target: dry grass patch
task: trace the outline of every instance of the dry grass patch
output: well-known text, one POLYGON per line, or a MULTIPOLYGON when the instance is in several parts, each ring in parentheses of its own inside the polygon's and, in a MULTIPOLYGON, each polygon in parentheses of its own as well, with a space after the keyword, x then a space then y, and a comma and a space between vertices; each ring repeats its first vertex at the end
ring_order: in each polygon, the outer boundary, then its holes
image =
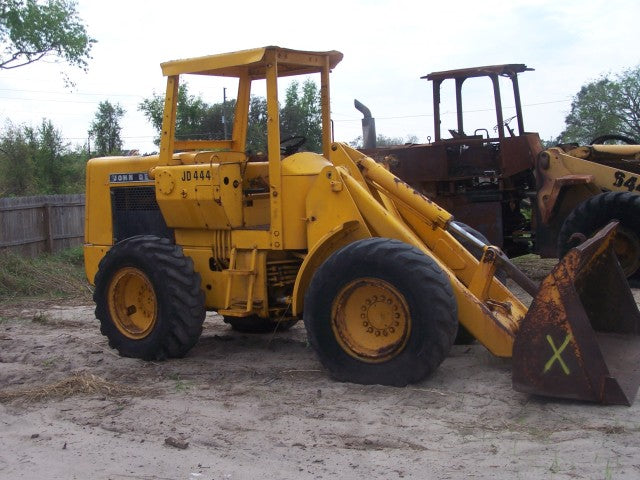
POLYGON ((53 383, 35 387, 0 391, 0 401, 6 401, 19 400, 31 402, 41 401, 56 398, 56 399, 72 397, 76 395, 97 394, 108 396, 140 396, 152 393, 151 389, 145 388, 138 388, 108 381, 98 376, 83 371, 74 374, 66 378, 53 383))
POLYGON ((53 255, 43 254, 35 258, 31 258, 8 251, 4 251, 0 257, 0 302, 13 299, 31 297, 42 299, 64 298, 91 299, 91 292, 84 274, 82 248, 73 248, 53 255))

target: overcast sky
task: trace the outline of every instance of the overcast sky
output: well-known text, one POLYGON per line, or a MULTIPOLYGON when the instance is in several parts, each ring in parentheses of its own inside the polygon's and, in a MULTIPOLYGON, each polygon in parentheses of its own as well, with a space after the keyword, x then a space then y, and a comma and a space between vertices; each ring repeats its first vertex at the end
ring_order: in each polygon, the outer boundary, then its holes
MULTIPOLYGON (((431 85, 420 77, 434 71, 503 63, 524 63, 536 70, 521 75, 520 82, 526 130, 539 132, 543 140, 559 135, 573 95, 586 83, 608 73, 617 73, 640 64, 640 2, 636 0, 500 0, 430 2, 423 0, 326 0, 317 2, 246 0, 231 2, 202 1, 80 0, 76 6, 91 36, 96 39, 87 73, 48 61, 12 70, 0 71, 0 120, 36 125, 44 118, 50 119, 72 145, 86 143, 87 130, 101 100, 117 101, 126 111, 122 134, 125 148, 152 152, 154 131, 136 107, 145 98, 164 91, 165 81, 158 66, 162 61, 272 45, 303 50, 340 50, 345 57, 332 73, 331 98, 336 141, 351 141, 361 133, 360 113, 353 108, 354 97, 369 107, 376 118, 377 132, 389 137, 417 136, 421 142, 433 135, 431 85), (76 85, 73 89, 66 88, 60 71, 66 72, 76 85)), ((483 85, 470 84, 464 92, 467 109, 475 111, 472 126, 491 130, 496 122, 485 112, 493 107, 491 92, 483 85)), ((504 106, 513 106, 512 100, 505 94, 504 106)), ((442 104, 449 119, 452 105, 442 104)), ((222 87, 217 100, 222 102, 222 87)), ((236 96, 228 90, 227 97, 236 96)))

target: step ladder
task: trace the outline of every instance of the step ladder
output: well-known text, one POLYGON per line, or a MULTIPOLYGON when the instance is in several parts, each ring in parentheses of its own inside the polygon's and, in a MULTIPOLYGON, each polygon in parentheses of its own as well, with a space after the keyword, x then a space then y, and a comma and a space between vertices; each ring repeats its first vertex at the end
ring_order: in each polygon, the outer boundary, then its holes
POLYGON ((218 314, 239 317, 245 317, 254 313, 254 304, 253 295, 255 283, 257 275, 257 264, 258 252, 257 248, 253 248, 251 252, 249 268, 245 268, 241 269, 237 268, 237 261, 238 253, 237 248, 233 247, 230 254, 229 268, 223 272, 227 276, 225 302, 224 301, 225 308, 218 310, 218 314), (238 279, 243 279, 246 283, 246 298, 239 299, 232 296, 234 281, 238 279))

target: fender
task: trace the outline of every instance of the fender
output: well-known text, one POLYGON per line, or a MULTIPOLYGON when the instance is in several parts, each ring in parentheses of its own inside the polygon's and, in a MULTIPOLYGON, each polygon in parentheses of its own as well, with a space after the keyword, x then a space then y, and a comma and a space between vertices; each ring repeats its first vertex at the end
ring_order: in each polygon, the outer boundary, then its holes
POLYGON ((357 240, 364 238, 368 238, 370 235, 359 221, 353 220, 341 224, 332 229, 318 241, 314 247, 308 252, 298 272, 294 286, 292 304, 292 311, 293 315, 298 315, 302 313, 304 301, 304 295, 310 283, 314 273, 325 260, 333 253, 339 249, 357 240))

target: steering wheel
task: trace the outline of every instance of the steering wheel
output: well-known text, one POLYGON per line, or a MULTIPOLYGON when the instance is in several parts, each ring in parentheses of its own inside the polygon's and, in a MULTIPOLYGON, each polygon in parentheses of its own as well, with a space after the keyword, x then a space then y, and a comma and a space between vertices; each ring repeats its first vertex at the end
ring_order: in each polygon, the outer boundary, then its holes
POLYGON ((599 144, 603 144, 608 141, 620 141, 627 144, 636 145, 640 142, 632 138, 626 136, 614 134, 608 134, 606 135, 602 135, 594 139, 590 143, 590 145, 599 144))
POLYGON ((510 126, 510 122, 518 116, 516 115, 513 116, 508 118, 504 120, 503 120, 502 124, 499 124, 493 127, 493 129, 496 133, 502 126, 506 127, 511 137, 516 137, 514 129, 510 126))
POLYGON ((291 155, 297 152, 302 145, 306 142, 307 138, 301 135, 291 136, 281 140, 280 145, 280 149, 282 154, 286 156, 291 155))

